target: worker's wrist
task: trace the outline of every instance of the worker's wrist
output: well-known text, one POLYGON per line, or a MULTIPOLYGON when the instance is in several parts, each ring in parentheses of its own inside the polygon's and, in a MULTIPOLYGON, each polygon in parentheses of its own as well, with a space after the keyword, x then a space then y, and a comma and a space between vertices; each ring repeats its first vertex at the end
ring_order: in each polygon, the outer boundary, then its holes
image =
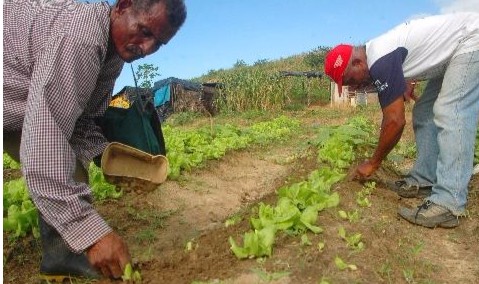
POLYGON ((74 252, 79 253, 83 252, 97 242, 106 235, 113 231, 104 220, 97 214, 91 214, 85 219, 80 223, 70 224, 65 227, 69 228, 61 234, 62 237, 68 245, 74 252))
POLYGON ((368 160, 368 162, 372 168, 373 167, 375 170, 378 169, 380 166, 382 161, 374 158, 372 158, 368 160))

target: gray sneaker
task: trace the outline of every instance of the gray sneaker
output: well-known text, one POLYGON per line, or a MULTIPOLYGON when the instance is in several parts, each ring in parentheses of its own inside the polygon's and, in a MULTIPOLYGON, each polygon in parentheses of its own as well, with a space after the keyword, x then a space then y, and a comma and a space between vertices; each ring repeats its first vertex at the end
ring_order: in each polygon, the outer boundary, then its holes
POLYGON ((426 186, 408 185, 405 180, 396 180, 398 181, 390 182, 386 182, 387 188, 395 192, 400 196, 406 198, 424 198, 430 196, 432 191, 432 186, 426 186))
POLYGON ((453 215, 452 212, 447 209, 428 200, 423 203, 415 209, 411 209, 403 207, 398 211, 399 216, 414 224, 415 224, 430 228, 440 227, 447 228, 451 228, 455 227, 459 225, 459 221, 457 216, 453 215))

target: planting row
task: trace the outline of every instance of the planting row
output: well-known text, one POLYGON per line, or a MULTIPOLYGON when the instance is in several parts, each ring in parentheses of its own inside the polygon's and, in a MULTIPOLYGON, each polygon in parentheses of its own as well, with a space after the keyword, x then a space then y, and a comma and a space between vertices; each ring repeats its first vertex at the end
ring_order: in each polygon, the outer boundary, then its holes
MULTIPOLYGON (((266 205, 262 203, 256 208, 257 216, 250 219, 252 230, 244 234, 242 247, 231 236, 229 239, 231 249, 236 256, 241 259, 246 258, 271 256, 276 234, 282 232, 292 235, 302 235, 302 242, 308 242, 306 232, 310 231, 316 234, 320 233, 324 230, 317 225, 318 215, 324 209, 338 206, 340 197, 338 193, 331 190, 332 185, 340 181, 346 176, 344 172, 356 158, 357 154, 364 153, 374 145, 371 123, 363 118, 357 117, 350 120, 347 124, 336 127, 322 128, 313 142, 318 148, 318 155, 319 169, 313 171, 306 180, 283 187, 277 191, 279 201, 274 205, 266 205)), ((345 231, 341 231, 339 235, 354 247, 363 246, 357 234, 347 237, 345 231)), ((367 196, 371 193, 369 192, 358 197, 357 201, 360 206, 370 206, 367 196)), ((349 267, 338 257, 335 261, 339 267, 349 267)), ((354 214, 343 212, 342 215, 346 218, 353 218, 354 214)))
MULTIPOLYGON (((228 124, 224 125, 217 125, 212 128, 204 128, 188 131, 182 130, 166 125, 163 132, 168 149, 169 169, 168 175, 169 179, 177 179, 182 171, 200 167, 208 160, 222 158, 228 151, 242 149, 252 145, 265 145, 286 139, 299 129, 299 121, 282 116, 271 121, 258 123, 246 128, 242 128, 228 124)), ((4 183, 3 198, 3 217, 4 231, 9 232, 9 236, 13 238, 23 237, 31 231, 35 237, 38 237, 38 212, 30 198, 24 179, 22 178, 4 183)), ((91 189, 96 201, 120 198, 123 192, 107 182, 100 169, 91 163, 88 171, 91 189)), ((4 153, 3 158, 4 168, 19 169, 20 165, 4 153)))

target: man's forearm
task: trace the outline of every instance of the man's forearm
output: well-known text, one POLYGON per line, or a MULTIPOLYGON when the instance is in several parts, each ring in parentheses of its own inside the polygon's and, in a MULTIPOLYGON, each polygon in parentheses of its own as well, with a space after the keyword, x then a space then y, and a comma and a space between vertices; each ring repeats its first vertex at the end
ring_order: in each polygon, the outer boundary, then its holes
POLYGON ((43 124, 32 123, 25 127, 23 132, 21 152, 22 168, 32 199, 47 223, 54 227, 72 250, 78 253, 83 251, 89 247, 112 230, 93 207, 91 191, 87 184, 73 179, 76 164, 74 152, 67 140, 45 115, 43 124), (43 129, 47 125, 51 127, 43 129))
POLYGON ((381 163, 395 146, 401 138, 404 128, 404 124, 400 121, 392 120, 394 121, 383 121, 380 133, 378 144, 374 153, 370 161, 378 167, 381 163))

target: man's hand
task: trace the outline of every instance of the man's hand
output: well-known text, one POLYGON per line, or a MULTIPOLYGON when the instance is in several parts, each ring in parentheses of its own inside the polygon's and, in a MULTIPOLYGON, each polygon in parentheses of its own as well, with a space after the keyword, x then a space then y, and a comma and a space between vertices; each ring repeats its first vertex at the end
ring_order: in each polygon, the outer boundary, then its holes
POLYGON ((409 102, 412 100, 416 102, 417 98, 414 92, 415 87, 416 83, 415 81, 407 81, 406 84, 406 90, 403 95, 404 99, 404 101, 409 102))
POLYGON ((367 160, 357 166, 355 170, 353 172, 351 177, 352 179, 356 179, 362 181, 366 180, 368 178, 376 171, 379 166, 374 164, 371 161, 367 160))
POLYGON ((88 249, 87 256, 92 266, 99 270, 105 276, 109 278, 120 278, 123 274, 124 269, 127 264, 131 262, 131 258, 127 246, 119 235, 114 232, 111 232, 102 238, 88 249))

